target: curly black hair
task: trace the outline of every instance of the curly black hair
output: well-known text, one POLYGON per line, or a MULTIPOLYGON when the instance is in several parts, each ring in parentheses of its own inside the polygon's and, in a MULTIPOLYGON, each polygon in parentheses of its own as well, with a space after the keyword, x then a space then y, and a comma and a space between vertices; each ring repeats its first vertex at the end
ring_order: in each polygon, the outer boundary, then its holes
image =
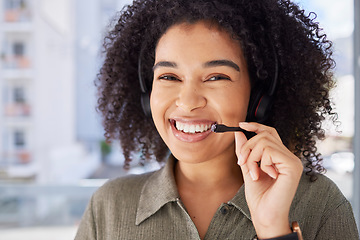
POLYGON ((308 174, 315 178, 314 173, 325 171, 321 164, 321 155, 317 153, 316 140, 326 137, 321 123, 327 117, 337 122, 337 115, 333 111, 328 91, 334 86, 333 73, 335 63, 332 57, 332 45, 315 20, 316 16, 313 12, 308 15, 295 4, 287 0, 135 0, 132 5, 125 6, 113 27, 105 38, 104 45, 105 61, 98 75, 97 84, 99 96, 97 109, 102 113, 106 139, 119 139, 125 159, 125 165, 129 166, 133 152, 142 152, 142 156, 149 160, 154 156, 160 163, 167 156, 168 150, 151 120, 145 116, 140 103, 141 93, 138 74, 138 62, 142 48, 142 71, 147 87, 151 89, 155 50, 158 40, 171 25, 185 22, 191 24, 203 20, 212 22, 228 32, 232 37, 240 41, 247 63, 252 86, 258 83, 266 86, 274 74, 274 50, 278 63, 278 84, 271 113, 266 124, 276 128, 285 145, 297 155, 303 162, 308 174))

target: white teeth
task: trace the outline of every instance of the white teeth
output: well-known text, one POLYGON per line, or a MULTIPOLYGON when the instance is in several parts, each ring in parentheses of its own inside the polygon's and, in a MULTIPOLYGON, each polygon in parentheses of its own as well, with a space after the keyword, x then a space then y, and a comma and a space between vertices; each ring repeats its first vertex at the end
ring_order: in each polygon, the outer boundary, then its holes
POLYGON ((188 125, 184 125, 183 130, 185 132, 189 132, 190 128, 190 126, 188 125))
POLYGON ((177 130, 182 131, 183 131, 184 127, 181 123, 175 122, 175 126, 177 130))
POLYGON ((179 122, 175 122, 175 126, 177 130, 182 131, 186 133, 199 133, 204 132, 210 129, 211 128, 211 124, 206 125, 204 124, 188 124, 179 122))
POLYGON ((201 132, 201 128, 202 129, 200 125, 196 125, 195 131, 197 132, 201 132))
POLYGON ((192 125, 191 125, 189 129, 189 132, 193 133, 197 131, 194 130, 196 130, 196 126, 192 125))

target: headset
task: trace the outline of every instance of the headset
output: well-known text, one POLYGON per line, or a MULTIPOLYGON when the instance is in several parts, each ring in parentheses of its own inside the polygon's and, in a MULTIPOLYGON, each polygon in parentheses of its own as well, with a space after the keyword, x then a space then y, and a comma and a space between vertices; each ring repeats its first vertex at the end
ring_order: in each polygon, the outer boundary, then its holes
POLYGON ((274 75, 269 84, 268 87, 263 84, 257 83, 253 88, 251 92, 250 99, 246 121, 250 122, 252 121, 261 123, 265 123, 268 119, 270 115, 271 110, 273 103, 274 97, 278 83, 278 79, 279 69, 278 59, 275 48, 271 41, 269 41, 273 52, 274 64, 274 75))
MULTIPOLYGON (((270 45, 271 45, 274 57, 274 75, 270 82, 268 89, 264 84, 257 84, 252 88, 251 93, 246 120, 248 122, 252 121, 262 123, 266 122, 269 117, 272 106, 275 93, 278 82, 278 76, 279 70, 278 59, 275 48, 271 41, 269 41, 270 45)), ((144 44, 141 48, 138 60, 138 77, 140 85, 141 91, 141 105, 145 115, 151 119, 150 96, 151 92, 146 85, 146 83, 142 75, 142 58, 145 47, 144 44)))
POLYGON ((141 93, 141 105, 144 113, 146 117, 152 118, 151 114, 150 101, 150 94, 151 92, 146 85, 146 83, 142 76, 142 61, 143 53, 145 48, 145 44, 143 44, 140 51, 138 61, 138 77, 140 85, 141 93))

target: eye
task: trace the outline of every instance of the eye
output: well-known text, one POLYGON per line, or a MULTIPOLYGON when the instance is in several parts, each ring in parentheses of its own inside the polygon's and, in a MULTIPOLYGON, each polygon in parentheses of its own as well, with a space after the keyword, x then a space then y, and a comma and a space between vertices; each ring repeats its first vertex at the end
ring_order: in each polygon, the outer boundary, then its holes
POLYGON ((180 81, 180 79, 175 76, 171 75, 162 75, 157 78, 161 80, 174 81, 180 81))
POLYGON ((208 81, 213 81, 226 80, 230 80, 231 82, 231 78, 227 76, 223 75, 216 75, 212 76, 205 80, 208 81))

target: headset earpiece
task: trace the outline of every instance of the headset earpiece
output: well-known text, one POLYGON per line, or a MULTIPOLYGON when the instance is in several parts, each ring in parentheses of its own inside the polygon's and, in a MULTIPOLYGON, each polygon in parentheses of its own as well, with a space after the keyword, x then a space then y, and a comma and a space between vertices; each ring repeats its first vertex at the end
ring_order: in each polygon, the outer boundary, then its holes
POLYGON ((273 101, 272 102, 272 97, 266 94, 262 96, 262 97, 259 101, 257 108, 255 112, 255 118, 256 118, 258 122, 262 123, 266 121, 268 119, 272 105, 273 101))
POLYGON ((150 101, 150 93, 148 92, 144 92, 146 93, 141 93, 141 104, 143 111, 146 116, 151 118, 151 114, 150 101))
POLYGON ((271 80, 269 85, 263 84, 260 85, 260 81, 256 84, 251 92, 250 100, 248 110, 246 121, 252 121, 261 123, 265 123, 269 117, 273 103, 273 100, 278 80, 278 74, 279 70, 277 54, 276 55, 275 47, 271 44, 274 60, 274 75, 271 80), (268 88, 264 87, 268 85, 268 88))
POLYGON ((141 48, 139 55, 138 62, 138 75, 141 92, 141 105, 144 113, 147 117, 151 118, 150 98, 150 92, 147 87, 144 79, 142 73, 142 60, 144 48, 144 44, 141 48))
POLYGON ((269 93, 264 87, 259 86, 259 84, 254 87, 254 88, 251 93, 246 122, 247 121, 252 122, 265 123, 266 121, 269 117, 273 103, 273 93, 271 96, 269 93))
POLYGON ((267 117, 266 113, 269 111, 266 109, 268 105, 268 100, 272 101, 271 100, 266 93, 265 89, 258 84, 252 89, 251 94, 248 110, 247 117, 246 121, 251 122, 257 122, 261 123, 265 122, 267 117))
POLYGON ((265 88, 263 88, 258 87, 253 90, 251 94, 252 94, 251 99, 249 104, 248 113, 246 121, 252 121, 262 123, 266 122, 268 118, 272 104, 272 97, 268 95, 264 89, 265 88))

